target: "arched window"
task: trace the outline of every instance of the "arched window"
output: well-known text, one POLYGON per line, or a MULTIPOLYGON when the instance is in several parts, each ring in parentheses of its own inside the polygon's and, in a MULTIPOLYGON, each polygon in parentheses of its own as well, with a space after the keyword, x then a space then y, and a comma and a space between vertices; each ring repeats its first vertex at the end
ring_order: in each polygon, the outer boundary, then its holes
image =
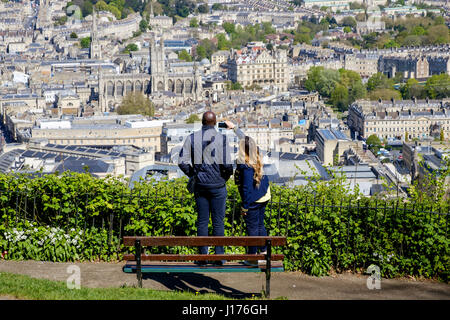
POLYGON ((109 96, 113 96, 114 94, 114 83, 111 81, 110 80, 107 84, 107 95, 109 96))
POLYGON ((132 82, 128 80, 126 83, 126 93, 129 93, 133 91, 133 89, 132 82))
POLYGON ((176 82, 176 84, 175 93, 180 94, 182 93, 183 88, 183 84, 181 80, 179 78, 176 82))
POLYGON ((116 89, 117 95, 122 96, 124 95, 123 88, 123 82, 119 81, 118 81, 116 85, 116 89))
POLYGON ((193 84, 191 80, 189 79, 187 79, 185 83, 185 92, 188 93, 192 93, 193 84))
POLYGON ((139 80, 138 79, 135 83, 135 91, 140 92, 144 91, 143 90, 143 86, 141 81, 139 80))

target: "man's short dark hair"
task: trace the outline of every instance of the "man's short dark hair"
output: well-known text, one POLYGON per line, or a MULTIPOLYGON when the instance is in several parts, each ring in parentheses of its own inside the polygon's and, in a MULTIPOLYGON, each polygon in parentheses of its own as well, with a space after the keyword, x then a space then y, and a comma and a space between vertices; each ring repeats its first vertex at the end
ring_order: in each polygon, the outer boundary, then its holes
POLYGON ((212 126, 216 125, 216 115, 211 111, 207 111, 203 114, 202 119, 202 124, 205 125, 212 125, 212 126))

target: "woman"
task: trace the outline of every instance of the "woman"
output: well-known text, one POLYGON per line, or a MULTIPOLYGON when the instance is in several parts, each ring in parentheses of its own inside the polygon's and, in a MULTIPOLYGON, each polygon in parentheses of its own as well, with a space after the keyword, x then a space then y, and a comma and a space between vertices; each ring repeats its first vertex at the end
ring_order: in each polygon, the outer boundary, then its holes
MULTIPOLYGON (((267 176, 263 174, 263 166, 262 157, 256 144, 252 138, 245 136, 239 143, 239 148, 237 160, 237 168, 235 174, 235 179, 238 186, 242 201, 242 207, 241 211, 245 221, 247 230, 248 236, 267 236, 267 232, 264 223, 265 209, 267 204, 270 199, 270 191, 269 182, 267 176)), ((266 253, 266 247, 258 247, 252 246, 248 248, 248 254, 266 253)), ((247 264, 255 264, 255 261, 248 261, 247 264)))

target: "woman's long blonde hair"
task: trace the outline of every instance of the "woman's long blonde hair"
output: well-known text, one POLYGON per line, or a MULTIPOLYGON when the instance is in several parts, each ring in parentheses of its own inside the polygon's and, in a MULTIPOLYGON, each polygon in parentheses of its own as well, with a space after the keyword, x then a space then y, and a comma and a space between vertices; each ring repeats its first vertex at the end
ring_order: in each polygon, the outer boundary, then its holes
POLYGON ((254 169, 254 179, 256 182, 256 187, 259 188, 263 174, 263 163, 261 155, 255 141, 251 137, 246 136, 245 138, 240 140, 239 146, 238 157, 237 159, 238 163, 244 164, 248 165, 254 169))

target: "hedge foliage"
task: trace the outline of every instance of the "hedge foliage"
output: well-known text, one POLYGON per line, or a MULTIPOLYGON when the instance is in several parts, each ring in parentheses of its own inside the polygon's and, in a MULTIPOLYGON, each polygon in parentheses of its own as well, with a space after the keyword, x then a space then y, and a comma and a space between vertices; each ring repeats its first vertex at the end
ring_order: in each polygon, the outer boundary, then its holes
MULTIPOLYGON (((382 277, 420 276, 448 281, 450 263, 449 259, 448 216, 450 205, 442 190, 445 186, 435 179, 433 192, 422 192, 413 186, 410 191, 412 196, 408 200, 385 197, 362 197, 358 190, 351 190, 344 178, 336 176, 332 181, 323 181, 313 178, 304 185, 290 188, 272 185, 272 199, 266 208, 266 226, 270 235, 287 235, 288 246, 274 250, 286 255, 284 263, 287 270, 299 270, 317 276, 327 275, 331 270, 342 272, 348 270, 364 272, 371 264, 379 265, 382 277)), ((144 235, 148 236, 179 235, 196 236, 196 211, 193 196, 186 189, 187 179, 137 183, 131 190, 126 179, 111 177, 102 179, 94 178, 87 174, 66 173, 34 177, 23 175, 0 175, 0 249, 5 259, 29 259, 53 261, 98 260, 118 260, 130 248, 123 248, 120 240, 123 235, 144 235)), ((227 185, 228 197, 225 224, 225 236, 246 235, 245 228, 240 211, 240 199, 237 188, 230 180, 227 185)), ((151 248, 150 252, 195 252, 197 248, 151 248)), ((243 248, 227 247, 226 252, 243 252, 243 248)))

